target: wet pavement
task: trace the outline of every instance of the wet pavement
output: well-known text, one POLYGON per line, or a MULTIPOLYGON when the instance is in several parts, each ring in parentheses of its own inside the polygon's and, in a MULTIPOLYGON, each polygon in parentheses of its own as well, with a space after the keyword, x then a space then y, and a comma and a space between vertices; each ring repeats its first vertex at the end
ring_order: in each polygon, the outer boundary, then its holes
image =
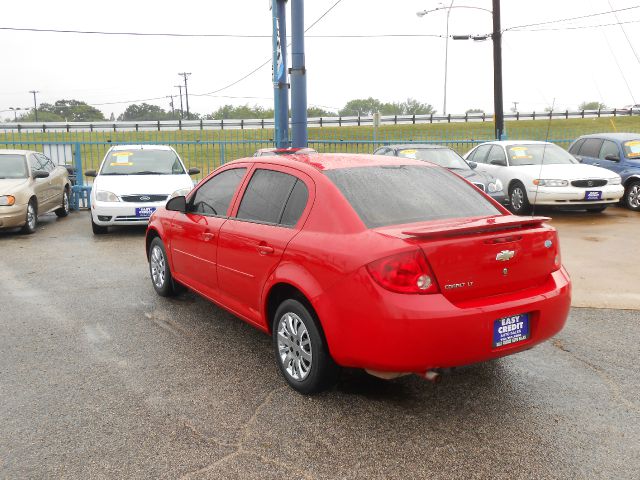
MULTIPOLYGON (((102 237, 92 237, 87 211, 60 220, 48 214, 34 236, 0 232, 0 478, 147 478, 242 479, 545 478, 637 478, 640 470, 640 371, 637 367, 640 338, 640 312, 629 310, 574 308, 565 329, 551 341, 517 356, 453 370, 437 386, 413 376, 386 382, 357 371, 346 371, 336 388, 316 397, 301 396, 284 385, 272 357, 270 338, 190 292, 172 300, 155 296, 148 277, 142 229, 123 229, 102 237)), ((621 237, 572 213, 554 220, 561 233, 564 256, 579 287, 575 266, 594 259, 566 250, 571 244, 580 245, 591 235, 623 243, 621 237)), ((617 246, 605 255, 615 255, 617 246)))

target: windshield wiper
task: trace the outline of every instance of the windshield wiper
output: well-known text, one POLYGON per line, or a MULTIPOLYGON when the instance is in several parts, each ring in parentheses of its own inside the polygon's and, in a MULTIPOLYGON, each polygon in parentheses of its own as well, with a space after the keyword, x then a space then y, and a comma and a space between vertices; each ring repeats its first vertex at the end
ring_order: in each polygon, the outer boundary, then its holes
POLYGON ((166 172, 148 171, 141 171, 139 172, 134 172, 129 174, 134 175, 164 175, 171 174, 166 172))

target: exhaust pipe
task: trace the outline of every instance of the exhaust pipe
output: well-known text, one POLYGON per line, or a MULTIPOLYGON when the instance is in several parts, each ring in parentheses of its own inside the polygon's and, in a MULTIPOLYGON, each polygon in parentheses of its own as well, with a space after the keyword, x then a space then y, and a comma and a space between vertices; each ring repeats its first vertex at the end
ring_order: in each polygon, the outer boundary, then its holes
POLYGON ((441 380, 441 375, 439 372, 432 370, 427 370, 422 376, 427 380, 433 383, 439 383, 441 380))

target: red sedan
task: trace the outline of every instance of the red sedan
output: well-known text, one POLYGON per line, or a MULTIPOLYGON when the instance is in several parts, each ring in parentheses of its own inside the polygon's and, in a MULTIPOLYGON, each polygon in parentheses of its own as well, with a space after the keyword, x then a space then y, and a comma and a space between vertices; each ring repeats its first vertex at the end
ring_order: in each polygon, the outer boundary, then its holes
POLYGON ((302 393, 316 393, 331 384, 341 366, 361 368, 385 378, 411 373, 432 376, 439 369, 483 361, 523 351, 560 332, 569 312, 571 287, 569 276, 561 264, 557 231, 545 223, 546 217, 516 217, 463 179, 445 169, 416 160, 363 155, 315 154, 243 159, 226 164, 204 179, 187 197, 176 197, 152 215, 145 240, 153 286, 159 295, 170 295, 185 285, 272 336, 277 363, 288 384, 302 393))

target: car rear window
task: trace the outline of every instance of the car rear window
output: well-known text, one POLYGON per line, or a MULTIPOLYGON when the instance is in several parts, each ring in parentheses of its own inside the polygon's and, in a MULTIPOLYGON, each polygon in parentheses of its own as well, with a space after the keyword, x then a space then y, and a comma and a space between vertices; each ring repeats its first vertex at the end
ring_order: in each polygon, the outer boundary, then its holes
POLYGON ((486 216, 497 215, 501 212, 475 188, 446 169, 408 165, 392 166, 375 166, 330 170, 324 172, 339 189, 368 228, 402 224, 441 219, 486 216))

